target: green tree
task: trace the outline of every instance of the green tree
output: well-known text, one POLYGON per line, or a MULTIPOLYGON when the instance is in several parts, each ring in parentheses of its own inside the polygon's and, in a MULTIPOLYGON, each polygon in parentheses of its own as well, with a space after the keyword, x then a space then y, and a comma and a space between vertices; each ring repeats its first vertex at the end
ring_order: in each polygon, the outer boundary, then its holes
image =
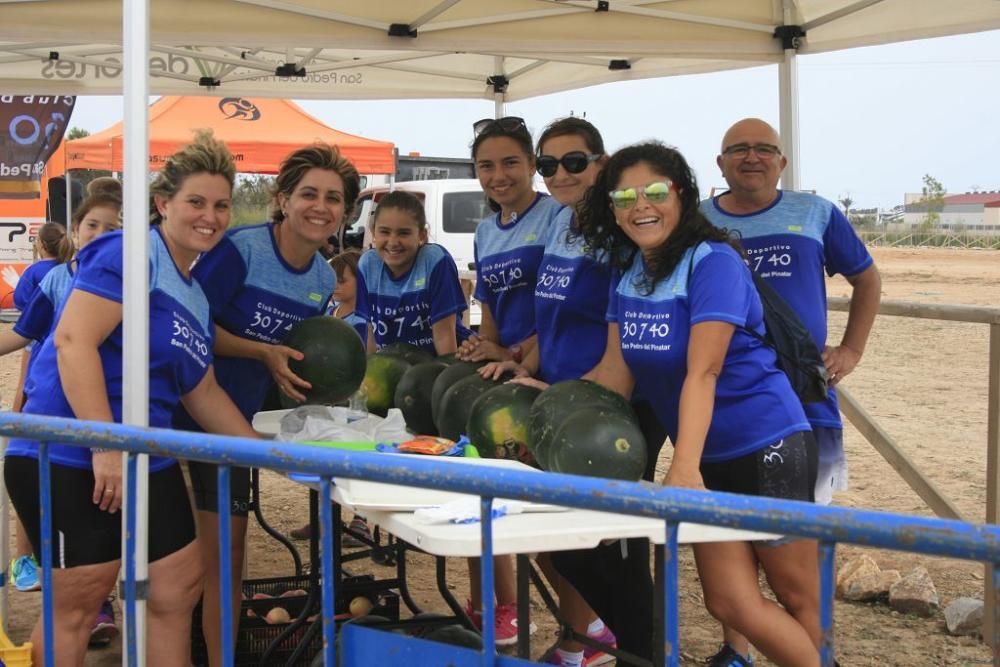
POLYGON ((944 206, 944 198, 946 194, 946 190, 942 183, 929 174, 925 174, 923 178, 922 197, 918 202, 925 211, 925 214, 921 223, 921 231, 927 231, 935 228, 939 225, 942 211, 944 206))
POLYGON ((73 140, 82 138, 90 136, 90 132, 82 128, 76 127, 71 127, 65 136, 66 140, 73 140))
POLYGON ((233 193, 233 208, 231 225, 238 226, 263 222, 268 217, 274 184, 274 177, 258 174, 240 174, 233 193))
POLYGON ((850 218, 850 208, 854 201, 848 192, 841 196, 838 201, 843 206, 845 218, 846 217, 850 218))

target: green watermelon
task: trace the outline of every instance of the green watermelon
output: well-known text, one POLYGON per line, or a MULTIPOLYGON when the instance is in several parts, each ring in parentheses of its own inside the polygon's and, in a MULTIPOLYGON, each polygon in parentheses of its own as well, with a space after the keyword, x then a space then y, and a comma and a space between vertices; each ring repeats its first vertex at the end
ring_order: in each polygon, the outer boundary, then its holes
POLYGON ((644 473, 647 459, 647 446, 641 430, 635 420, 618 411, 586 407, 567 416, 555 433, 549 454, 550 470, 563 473, 632 481, 638 481, 644 473))
POLYGON ((433 422, 437 423, 439 406, 442 398, 446 390, 459 380, 469 375, 474 374, 476 370, 484 364, 481 362, 476 363, 459 361, 454 361, 437 377, 432 387, 430 401, 433 422))
POLYGON ((375 353, 368 356, 367 369, 363 382, 367 395, 367 408, 370 413, 385 417, 389 409, 394 407, 393 402, 397 385, 402 377, 411 365, 402 358, 394 355, 383 355, 375 353))
POLYGON ((517 460, 531 464, 534 460, 530 453, 529 441, 529 423, 532 404, 541 392, 538 388, 517 384, 503 384, 487 390, 472 404, 465 432, 483 458, 501 458, 517 460))
POLYGON ((437 435, 437 428, 433 421, 430 398, 433 385, 438 376, 448 367, 445 363, 434 360, 428 362, 418 363, 407 370, 397 384, 394 396, 394 406, 401 410, 409 430, 419 435, 437 435))
POLYGON ((378 354, 383 355, 392 355, 401 357, 412 365, 418 364, 433 360, 435 358, 433 354, 412 344, 404 342, 396 342, 387 345, 378 350, 378 354))
MULTIPOLYGON (((469 415, 474 401, 491 388, 497 385, 500 381, 489 380, 481 377, 474 372, 458 380, 445 391, 441 398, 435 420, 440 436, 451 440, 456 441, 465 433, 469 415)), ((439 378, 443 376, 444 371, 439 378)))
MULTIPOLYGON (((316 316, 295 323, 283 344, 304 353, 303 361, 290 359, 288 364, 291 371, 312 384, 311 390, 299 389, 306 397, 305 404, 334 405, 347 399, 360 387, 366 373, 366 360, 364 346, 353 327, 338 317, 316 316)), ((294 407, 293 402, 281 392, 282 403, 294 407)))
POLYGON ((625 415, 635 422, 635 415, 629 403, 619 394, 591 381, 574 379, 557 383, 544 390, 536 400, 531 409, 529 425, 529 445, 538 464, 545 470, 551 470, 550 446, 554 439, 555 433, 565 417, 583 407, 600 408, 605 407, 625 415))

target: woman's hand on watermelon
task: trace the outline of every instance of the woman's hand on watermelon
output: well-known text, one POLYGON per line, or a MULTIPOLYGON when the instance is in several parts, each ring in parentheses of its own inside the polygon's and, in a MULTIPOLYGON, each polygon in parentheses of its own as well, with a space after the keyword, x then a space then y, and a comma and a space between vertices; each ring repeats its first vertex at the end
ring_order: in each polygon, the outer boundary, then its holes
POLYGON ((519 384, 539 389, 543 391, 549 387, 549 384, 531 377, 526 376, 522 377, 516 377, 508 381, 508 384, 519 384))
POLYGON ((312 385, 295 374, 289 367, 288 363, 290 359, 301 361, 305 358, 301 352, 290 347, 279 345, 266 345, 266 349, 263 354, 261 360, 268 369, 280 390, 291 398, 300 403, 306 400, 305 396, 297 390, 298 386, 308 390, 312 385))
POLYGON ((671 465, 662 483, 666 486, 695 489, 698 490, 706 490, 703 479, 697 467, 671 465))
POLYGON ((515 378, 527 378, 531 376, 530 372, 524 367, 518 363, 510 360, 500 361, 490 362, 478 370, 480 376, 486 379, 499 380, 504 373, 509 373, 513 374, 515 378))

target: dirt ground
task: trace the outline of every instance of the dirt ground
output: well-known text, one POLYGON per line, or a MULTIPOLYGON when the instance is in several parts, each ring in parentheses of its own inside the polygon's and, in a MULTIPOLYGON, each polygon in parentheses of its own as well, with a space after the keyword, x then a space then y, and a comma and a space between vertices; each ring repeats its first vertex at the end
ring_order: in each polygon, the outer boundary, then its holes
MULTIPOLYGON (((970 520, 983 521, 985 502, 988 326, 896 317, 878 318, 862 364, 844 383, 866 408, 970 520)), ((947 636, 942 613, 929 620, 891 612, 886 605, 836 603, 836 638, 838 659, 843 667, 973 665, 990 663, 991 653, 978 639, 947 636)), ((879 248, 872 250, 883 276, 883 299, 939 304, 964 304, 1000 308, 1000 253, 976 250, 879 248)), ((931 512, 849 424, 844 430, 851 471, 850 491, 836 495, 835 504, 930 516, 931 512)), ((705 611, 690 550, 681 550, 681 649, 685 664, 697 664, 714 650, 719 637, 716 625, 705 611)), ((882 567, 905 571, 922 564, 932 574, 943 607, 959 596, 983 596, 983 568, 980 564, 875 550, 872 554, 882 567)), ((272 473, 262 475, 264 512, 271 523, 284 532, 303 524, 308 515, 306 490, 272 473)), ((250 577, 275 576, 292 572, 292 560, 278 543, 253 526, 250 535, 250 577)), ((411 588, 418 602, 430 610, 445 610, 434 586, 432 558, 413 554, 408 562, 411 588)), ((10 636, 17 643, 25 640, 38 610, 40 594, 10 593, 10 636)), ((535 594, 531 609, 539 628, 531 645, 536 659, 552 644, 556 627, 535 594)), ((15 387, 16 361, 10 356, 0 363, 0 381, 6 406, 15 387)), ((467 596, 468 580, 464 563, 452 563, 449 586, 460 601, 467 596)), ((87 665, 120 665, 120 646, 90 652, 87 665)), ((831 341, 838 341, 846 318, 844 313, 831 313, 831 341)), ((384 577, 389 571, 364 560, 353 565, 353 573, 371 572, 384 577)), ((829 282, 830 295, 848 295, 848 285, 839 277, 829 282)), ((847 546, 838 549, 839 562, 859 553, 861 549, 847 546)))

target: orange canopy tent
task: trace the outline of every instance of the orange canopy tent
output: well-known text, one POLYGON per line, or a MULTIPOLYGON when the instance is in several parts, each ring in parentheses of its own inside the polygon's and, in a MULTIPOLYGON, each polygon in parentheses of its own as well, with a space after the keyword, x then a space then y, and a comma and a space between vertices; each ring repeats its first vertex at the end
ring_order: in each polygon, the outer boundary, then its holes
MULTIPOLYGON (((362 174, 391 174, 395 172, 394 147, 392 143, 351 135, 328 127, 291 101, 278 99, 230 97, 222 98, 187 96, 165 96, 153 103, 149 109, 150 169, 155 171, 179 148, 191 142, 194 130, 207 128, 227 144, 234 157, 238 172, 276 174, 282 160, 293 150, 317 142, 336 145, 362 174)), ((122 121, 113 126, 87 137, 67 142, 66 159, 67 169, 122 170, 122 121)))

